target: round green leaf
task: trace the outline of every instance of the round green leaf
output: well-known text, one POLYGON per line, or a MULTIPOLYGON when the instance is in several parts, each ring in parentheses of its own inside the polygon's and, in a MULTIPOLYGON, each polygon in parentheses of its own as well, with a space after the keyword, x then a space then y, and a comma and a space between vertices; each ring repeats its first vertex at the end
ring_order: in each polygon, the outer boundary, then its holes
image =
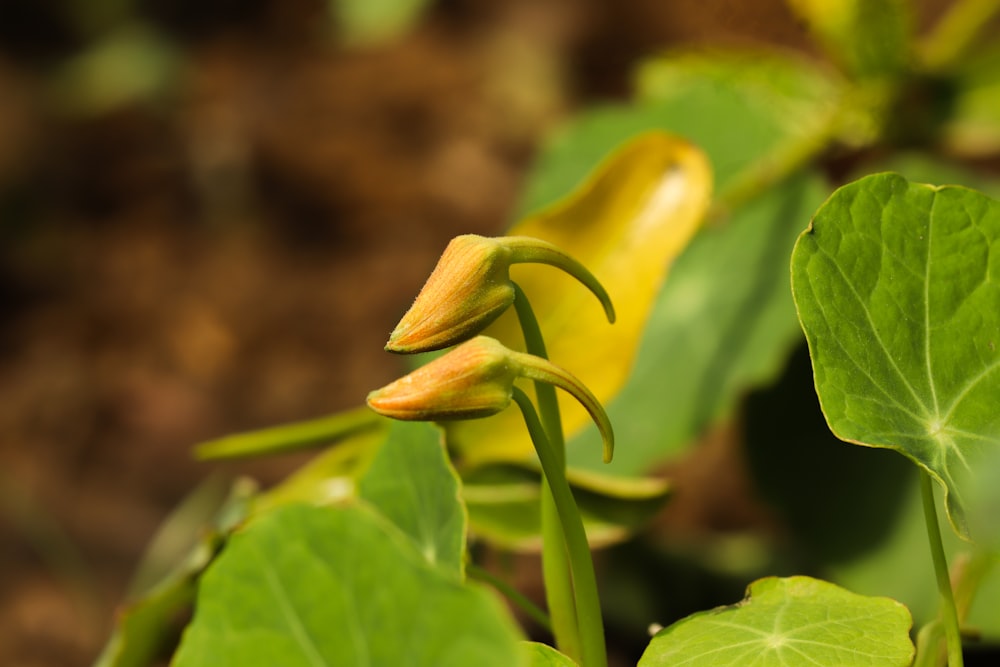
POLYGON ((792 287, 798 313, 809 344, 818 398, 831 430, 843 440, 869 446, 896 449, 917 463, 944 485, 949 519, 960 536, 970 537, 969 497, 976 482, 975 472, 1000 442, 1000 412, 996 408, 1000 392, 1000 249, 1000 203, 974 191, 954 186, 937 187, 911 183, 896 174, 875 174, 840 189, 819 209, 809 229, 799 238, 792 256, 792 287))
POLYGON ((836 665, 840 667, 904 667, 910 664, 914 649, 909 637, 911 618, 904 606, 890 599, 860 596, 827 582, 806 577, 772 578, 757 580, 749 587, 747 598, 739 604, 692 615, 662 630, 653 638, 639 662, 638 667, 712 666, 718 667, 754 665, 758 667, 797 665, 836 665))
POLYGON ((274 666, 299 667, 346 665, 437 667, 506 667, 522 664, 524 657, 516 627, 499 600, 482 587, 463 583, 452 573, 430 565, 405 536, 383 518, 362 504, 331 508, 289 504, 272 511, 233 536, 221 556, 209 568, 201 582, 194 619, 185 634, 175 660, 176 667, 274 666))

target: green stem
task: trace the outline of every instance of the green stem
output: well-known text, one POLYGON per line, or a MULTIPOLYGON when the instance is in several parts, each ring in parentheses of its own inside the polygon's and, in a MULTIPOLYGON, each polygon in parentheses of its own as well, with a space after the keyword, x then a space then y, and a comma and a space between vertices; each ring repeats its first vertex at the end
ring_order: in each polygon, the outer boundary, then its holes
POLYGON ((582 661, 582 643, 567 549, 564 534, 548 480, 543 475, 541 492, 542 571, 547 605, 552 625, 552 631, 556 647, 563 653, 577 662, 582 661))
POLYGON ((484 568, 468 563, 466 567, 466 574, 472 578, 490 585, 507 598, 526 615, 543 628, 551 632, 552 628, 549 616, 533 602, 512 586, 484 568))
POLYGON ((530 398, 520 389, 514 386, 513 397, 521 411, 538 456, 544 474, 548 480, 556 509, 563 528, 573 585, 579 624, 582 654, 581 667, 607 667, 607 659, 602 618, 595 573, 588 541, 580 515, 565 475, 564 467, 547 437, 530 398))
MULTIPOLYGON (((546 599, 551 619, 555 642, 560 651, 579 662, 582 655, 580 632, 564 533, 547 478, 543 476, 541 502, 542 562, 546 599)), ((554 387, 546 383, 536 381, 534 385, 544 428, 561 468, 565 468, 564 442, 558 404, 554 387)), ((518 285, 514 283, 515 295, 514 304, 525 340, 527 353, 547 359, 545 344, 535 315, 523 291, 518 285)))
MULTIPOLYGON (((565 466, 565 445, 560 414, 555 387, 545 382, 534 382, 535 389, 541 421, 544 427, 561 466, 565 466)), ((517 283, 512 283, 515 291, 514 307, 523 333, 527 353, 544 359, 548 359, 545 343, 536 317, 524 292, 517 283)))
POLYGON ((941 537, 934 496, 933 481, 927 471, 921 471, 921 490, 925 519, 935 573, 941 601, 941 617, 946 638, 949 667, 963 667, 962 645, 956 606, 950 581, 948 567, 941 537))

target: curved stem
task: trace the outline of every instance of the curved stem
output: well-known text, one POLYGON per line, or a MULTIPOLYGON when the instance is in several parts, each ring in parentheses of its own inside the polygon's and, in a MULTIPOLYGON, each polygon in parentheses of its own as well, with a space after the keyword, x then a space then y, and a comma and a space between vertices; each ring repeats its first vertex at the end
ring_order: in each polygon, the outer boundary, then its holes
MULTIPOLYGON (((548 383, 536 380, 534 384, 539 408, 539 416, 554 450, 559 458, 560 465, 565 466, 565 444, 555 387, 548 383)), ((517 283, 512 282, 515 293, 514 306, 524 338, 527 353, 543 359, 548 358, 546 347, 537 319, 524 292, 517 283)))
POLYGON ((614 324, 616 317, 614 307, 604 287, 596 277, 581 263, 553 244, 537 238, 520 236, 511 236, 502 238, 503 246, 511 251, 511 263, 536 263, 547 264, 561 269, 575 278, 590 290, 598 299, 601 303, 609 322, 614 324))
POLYGON ((940 617, 944 627, 947 646, 948 662, 949 667, 963 667, 963 660, 961 639, 956 606, 950 581, 947 562, 942 542, 934 497, 933 482, 927 471, 921 471, 920 480, 925 520, 941 603, 940 617))
POLYGON ((552 497, 563 528, 572 579, 578 617, 582 652, 581 667, 607 667, 607 660, 602 616, 597 589, 596 577, 586 535, 579 512, 566 478, 564 469, 547 437, 532 403, 526 393, 515 386, 512 396, 520 408, 535 448, 544 474, 549 482, 552 497))

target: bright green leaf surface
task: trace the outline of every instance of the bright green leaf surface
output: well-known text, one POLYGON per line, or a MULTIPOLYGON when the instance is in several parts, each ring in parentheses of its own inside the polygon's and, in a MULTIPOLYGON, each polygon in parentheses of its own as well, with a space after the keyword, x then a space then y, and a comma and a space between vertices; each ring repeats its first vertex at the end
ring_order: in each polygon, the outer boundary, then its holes
POLYGON ((806 577, 760 579, 749 587, 747 599, 738 605, 695 614, 659 632, 650 643, 638 667, 722 667, 812 665, 847 667, 905 667, 912 660, 913 648, 908 634, 912 620, 905 607, 890 599, 860 596, 826 582, 806 577))
MULTIPOLYGON (((634 370, 623 391, 607 406, 619 442, 613 463, 600 468, 610 474, 639 475, 660 459, 675 454, 714 422, 728 415, 746 388, 773 379, 800 334, 788 289, 786 260, 804 221, 827 194, 823 180, 811 173, 791 179, 742 208, 724 226, 704 228, 675 265, 647 325, 634 370)), ((568 455, 571 465, 583 467, 599 466, 587 454, 599 446, 599 434, 590 427, 571 440, 568 455)))
POLYGON ((465 543, 466 516, 464 508, 459 499, 459 480, 445 453, 440 429, 431 424, 416 422, 396 422, 391 427, 387 438, 359 483, 358 494, 413 539, 418 549, 430 563, 444 567, 458 574, 462 574, 465 543))
POLYGON ((969 537, 964 487, 980 459, 1000 443, 1000 414, 995 409, 1000 386, 1000 203, 965 188, 915 185, 894 174, 877 174, 841 188, 823 206, 796 246, 792 263, 793 290, 813 360, 817 393, 831 429, 841 440, 898 450, 921 465, 945 485, 949 518, 958 532, 969 537))
POLYGON ((349 665, 433 667, 510 667, 523 663, 518 631, 501 603, 487 589, 461 583, 455 576, 430 565, 398 530, 364 505, 329 508, 294 505, 277 509, 237 533, 203 577, 194 618, 184 636, 174 664, 178 667, 245 667, 349 665))
POLYGON ((530 660, 525 667, 576 667, 576 663, 568 657, 547 645, 536 642, 523 642, 522 645, 529 656, 530 660))

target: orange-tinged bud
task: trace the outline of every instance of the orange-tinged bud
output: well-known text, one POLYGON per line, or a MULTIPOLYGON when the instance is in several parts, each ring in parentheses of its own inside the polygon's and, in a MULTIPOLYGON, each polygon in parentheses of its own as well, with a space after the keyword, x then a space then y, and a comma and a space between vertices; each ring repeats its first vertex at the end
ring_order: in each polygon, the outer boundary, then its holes
POLYGON ((411 307, 391 334, 386 347, 388 351, 410 353, 441 349, 465 340, 481 331, 504 312, 513 303, 515 292, 509 278, 510 251, 494 239, 473 235, 463 235, 452 239, 411 307))
POLYGON ((504 237, 490 238, 474 235, 463 235, 452 239, 415 301, 390 336, 386 351, 409 353, 437 350, 462 342, 477 334, 502 314, 514 302, 515 290, 509 276, 509 265, 516 263, 541 263, 559 267, 578 279, 599 298, 611 323, 615 318, 613 307, 607 294, 595 277, 581 264, 548 242, 528 237, 504 237))
POLYGON ((407 375, 368 395, 367 400, 369 406, 381 415, 403 420, 433 420, 466 419, 489 416, 505 409, 511 403, 513 383, 517 376, 509 359, 509 350, 493 338, 479 336, 459 346, 407 375))
POLYGON ((525 378, 555 385, 571 393, 587 410, 597 425, 604 441, 604 461, 609 462, 613 454, 614 436, 610 421, 601 405, 589 390, 573 375, 545 359, 532 355, 510 350, 494 339, 486 336, 477 336, 409 374, 368 395, 367 404, 380 415, 403 420, 430 421, 477 418, 493 415, 507 408, 511 402, 515 379, 525 378))

